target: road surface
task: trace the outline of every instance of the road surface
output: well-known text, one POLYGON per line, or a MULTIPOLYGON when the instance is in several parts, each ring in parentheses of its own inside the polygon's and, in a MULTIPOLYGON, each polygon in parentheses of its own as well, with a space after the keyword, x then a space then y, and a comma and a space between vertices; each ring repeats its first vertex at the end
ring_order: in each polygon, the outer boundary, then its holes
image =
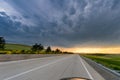
POLYGON ((79 55, 63 55, 61 56, 57 56, 41 58, 32 59, 24 60, 15 61, 7 62, 0 62, 0 80, 60 80, 61 78, 72 77, 81 77, 88 78, 94 80, 105 80, 102 76, 93 69, 90 65, 86 63, 86 61, 82 59, 79 55))

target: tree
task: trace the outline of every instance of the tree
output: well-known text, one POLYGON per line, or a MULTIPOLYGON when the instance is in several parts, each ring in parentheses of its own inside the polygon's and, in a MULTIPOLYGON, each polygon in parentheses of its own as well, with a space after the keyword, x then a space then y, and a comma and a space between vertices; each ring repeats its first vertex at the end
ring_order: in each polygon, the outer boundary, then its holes
POLYGON ((55 52, 57 54, 62 52, 58 49, 56 49, 55 52))
POLYGON ((43 47, 40 43, 39 46, 37 43, 33 45, 31 49, 33 50, 31 51, 40 51, 44 49, 44 45, 43 47))
POLYGON ((5 49, 5 39, 2 37, 0 37, 0 49, 3 49, 1 50, 5 49))
POLYGON ((38 50, 40 50, 40 51, 44 49, 44 45, 43 47, 40 43, 38 46, 38 50))
POLYGON ((46 50, 46 52, 51 52, 51 47, 49 45, 46 50))
POLYGON ((38 44, 36 43, 32 46, 31 50, 32 48, 32 51, 37 51, 37 48, 38 44))

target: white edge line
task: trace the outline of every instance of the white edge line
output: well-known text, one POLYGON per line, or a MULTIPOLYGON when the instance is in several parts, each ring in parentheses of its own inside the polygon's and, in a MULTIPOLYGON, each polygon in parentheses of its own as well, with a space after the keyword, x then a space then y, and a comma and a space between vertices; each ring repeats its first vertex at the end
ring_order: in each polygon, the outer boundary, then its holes
MULTIPOLYGON (((27 71, 20 73, 10 77, 3 79, 4 80, 11 80, 12 79, 20 76, 26 74, 30 72, 35 71, 44 67, 47 67, 48 66, 56 63, 63 60, 67 59, 69 59, 65 57, 65 58, 58 60, 48 64, 42 65, 44 66, 37 67, 27 71)), ((72 57, 71 55, 69 58, 72 57)))
POLYGON ((88 70, 83 61, 81 57, 79 57, 80 60, 83 66, 90 78, 90 79, 94 80, 94 79, 88 70))
MULTIPOLYGON (((103 69, 108 71, 118 76, 120 76, 120 74, 113 70, 109 68, 108 68, 101 64, 91 60, 90 58, 89 60, 97 65, 100 65, 98 66, 103 68, 103 69)), ((88 58, 87 57, 87 59, 88 59, 88 58)))

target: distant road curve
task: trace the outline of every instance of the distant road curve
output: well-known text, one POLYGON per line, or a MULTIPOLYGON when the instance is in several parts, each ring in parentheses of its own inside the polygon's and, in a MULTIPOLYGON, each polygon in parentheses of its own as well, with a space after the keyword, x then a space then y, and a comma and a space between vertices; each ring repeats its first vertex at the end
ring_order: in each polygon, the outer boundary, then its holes
POLYGON ((40 58, 24 60, 15 61, 7 62, 1 62, 0 65, 0 80, 60 80, 61 78, 72 77, 81 77, 88 78, 94 80, 105 80, 102 76, 91 67, 88 63, 78 55, 74 54, 76 55, 65 55, 49 57, 40 58))

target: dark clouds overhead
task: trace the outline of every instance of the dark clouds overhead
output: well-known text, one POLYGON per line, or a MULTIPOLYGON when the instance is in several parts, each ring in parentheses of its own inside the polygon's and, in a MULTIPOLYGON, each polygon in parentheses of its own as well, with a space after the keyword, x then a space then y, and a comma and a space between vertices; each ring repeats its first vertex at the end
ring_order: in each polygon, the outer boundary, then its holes
POLYGON ((0 35, 5 37, 8 41, 12 42, 23 43, 32 44, 36 42, 42 43, 45 45, 51 45, 67 47, 77 46, 84 45, 88 45, 88 44, 97 46, 116 45, 120 45, 120 1, 118 0, 29 0, 29 3, 28 0, 1 0, 0 7, 0 35))

